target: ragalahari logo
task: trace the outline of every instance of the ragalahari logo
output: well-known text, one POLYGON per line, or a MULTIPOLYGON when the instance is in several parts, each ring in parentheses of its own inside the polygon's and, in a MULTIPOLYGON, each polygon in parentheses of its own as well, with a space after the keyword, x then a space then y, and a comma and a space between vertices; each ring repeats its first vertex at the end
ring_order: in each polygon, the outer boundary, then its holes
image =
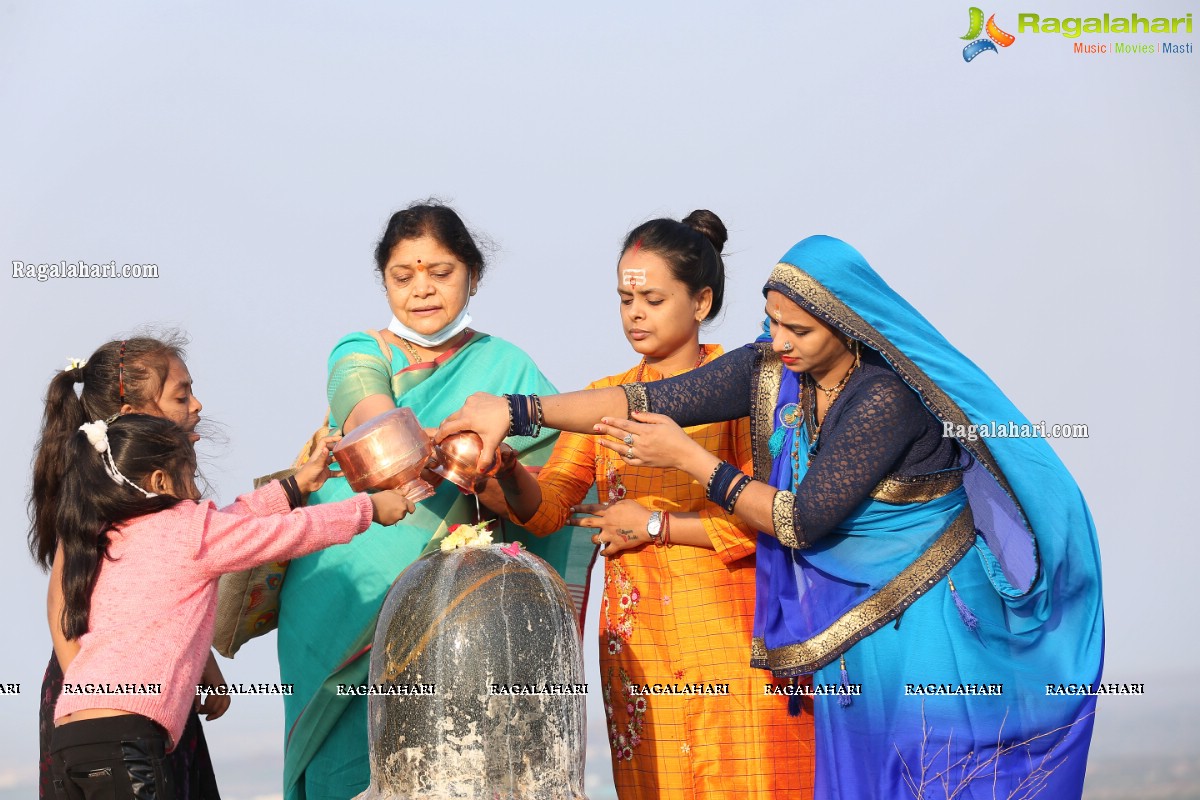
POLYGON ((998 52, 996 47, 1009 47, 1015 40, 1015 36, 1000 29, 996 23, 994 14, 988 17, 985 26, 983 10, 972 6, 969 10, 969 30, 961 39, 971 40, 963 49, 963 57, 966 62, 970 62, 977 56, 985 51, 998 52), (986 38, 979 38, 982 32, 987 34, 986 38))

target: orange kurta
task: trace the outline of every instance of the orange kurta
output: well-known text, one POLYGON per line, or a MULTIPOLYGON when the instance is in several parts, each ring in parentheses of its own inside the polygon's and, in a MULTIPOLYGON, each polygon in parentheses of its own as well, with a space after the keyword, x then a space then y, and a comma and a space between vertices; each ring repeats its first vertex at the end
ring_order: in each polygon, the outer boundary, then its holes
MULTIPOLYGON (((600 678, 607 717, 616 788, 620 799, 811 798, 814 763, 814 734, 810 704, 800 718, 788 716, 786 696, 766 693, 765 688, 784 684, 749 666, 755 588, 754 565, 756 533, 707 500, 704 487, 679 470, 628 466, 589 435, 563 433, 538 477, 544 502, 525 527, 537 534, 557 530, 595 482, 601 500, 635 499, 651 510, 700 513, 715 550, 679 545, 663 547, 649 545, 623 552, 605 563, 605 590, 600 617, 600 678), (681 693, 636 693, 655 686, 681 693)), ((687 434, 715 455, 752 471, 749 420, 742 420, 686 428, 687 434)), ((647 365, 592 383, 590 389, 665 377, 647 365)), ((705 363, 721 354, 720 346, 706 345, 705 363)))

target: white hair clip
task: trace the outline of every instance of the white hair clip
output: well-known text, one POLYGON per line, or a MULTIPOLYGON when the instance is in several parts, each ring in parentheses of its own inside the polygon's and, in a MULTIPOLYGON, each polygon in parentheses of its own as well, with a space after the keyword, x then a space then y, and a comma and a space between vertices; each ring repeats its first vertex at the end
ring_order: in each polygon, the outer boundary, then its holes
POLYGON ((101 456, 102 463, 106 472, 113 481, 119 484, 124 483, 134 488, 148 498, 159 496, 157 494, 146 490, 123 475, 117 467, 113 458, 107 433, 108 425, 103 419, 92 422, 82 424, 78 429, 86 435, 90 444, 101 456))
POLYGON ((97 452, 102 454, 108 451, 109 445, 107 434, 107 423, 101 419, 94 422, 85 423, 80 426, 79 430, 84 432, 89 442, 97 452))
POLYGON ((86 359, 70 358, 68 360, 68 365, 64 371, 69 371, 77 369, 81 369, 85 367, 87 362, 86 359))

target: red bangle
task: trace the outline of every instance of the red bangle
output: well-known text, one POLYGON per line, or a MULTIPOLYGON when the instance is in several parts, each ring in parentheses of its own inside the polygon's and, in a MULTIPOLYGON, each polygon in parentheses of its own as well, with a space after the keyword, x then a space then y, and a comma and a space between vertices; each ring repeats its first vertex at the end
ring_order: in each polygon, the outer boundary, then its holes
POLYGON ((670 546, 670 519, 669 512, 664 511, 662 517, 662 533, 660 537, 660 544, 663 546, 670 546))

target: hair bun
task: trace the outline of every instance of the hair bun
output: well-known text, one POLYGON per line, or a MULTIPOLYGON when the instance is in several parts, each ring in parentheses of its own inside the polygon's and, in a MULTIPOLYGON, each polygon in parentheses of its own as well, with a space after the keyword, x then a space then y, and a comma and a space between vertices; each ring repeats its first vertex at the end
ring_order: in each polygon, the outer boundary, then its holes
POLYGON ((726 227, 720 218, 712 211, 705 209, 699 209, 692 212, 680 221, 705 236, 711 242, 718 254, 722 253, 725 244, 728 238, 728 233, 726 227))

